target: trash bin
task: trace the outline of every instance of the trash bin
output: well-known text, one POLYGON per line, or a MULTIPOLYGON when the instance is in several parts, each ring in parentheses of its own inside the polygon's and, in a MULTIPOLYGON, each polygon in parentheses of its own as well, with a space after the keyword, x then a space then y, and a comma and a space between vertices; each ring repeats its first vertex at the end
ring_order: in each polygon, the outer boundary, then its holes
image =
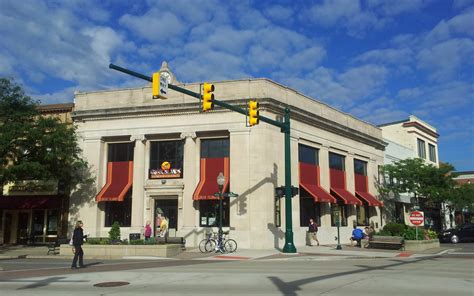
POLYGON ((130 233, 129 236, 129 241, 135 240, 139 240, 141 235, 140 233, 130 233))

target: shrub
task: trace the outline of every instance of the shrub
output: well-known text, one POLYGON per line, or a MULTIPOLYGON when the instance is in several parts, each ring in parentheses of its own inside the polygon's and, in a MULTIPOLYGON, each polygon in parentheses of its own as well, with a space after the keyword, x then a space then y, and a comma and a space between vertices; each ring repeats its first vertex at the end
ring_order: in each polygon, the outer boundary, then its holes
POLYGON ((407 227, 403 224, 396 223, 390 222, 383 227, 383 230, 387 231, 392 236, 402 236, 406 228, 407 227))
POLYGON ((105 245, 109 244, 109 239, 107 238, 88 238, 86 242, 86 244, 97 245, 105 245))
POLYGON ((414 227, 407 227, 403 233, 403 237, 407 240, 424 240, 424 231, 422 228, 418 229, 418 236, 416 236, 416 228, 414 227))
POLYGON ((145 241, 142 239, 139 239, 135 240, 130 240, 129 244, 132 245, 141 245, 145 244, 145 241))
POLYGON ((392 236, 391 232, 390 232, 387 230, 384 229, 380 230, 380 231, 376 233, 376 235, 385 236, 392 236))
POLYGON ((431 230, 427 230, 427 234, 429 239, 437 239, 438 237, 438 233, 435 231, 431 230))
POLYGON ((120 240, 121 235, 120 234, 120 226, 119 222, 115 221, 112 226, 109 232, 109 239, 113 242, 119 240, 120 240))

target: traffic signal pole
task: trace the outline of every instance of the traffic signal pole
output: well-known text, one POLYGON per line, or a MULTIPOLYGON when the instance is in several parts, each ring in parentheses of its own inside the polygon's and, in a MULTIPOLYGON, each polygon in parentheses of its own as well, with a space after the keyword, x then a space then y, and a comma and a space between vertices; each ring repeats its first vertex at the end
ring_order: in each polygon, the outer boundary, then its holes
MULTIPOLYGON (((283 249, 283 253, 296 253, 296 249, 294 244, 292 226, 292 207, 291 200, 292 202, 291 181, 291 156, 290 133, 290 109, 286 106, 285 111, 284 122, 277 121, 260 115, 258 116, 259 120, 280 128, 285 135, 285 142, 284 146, 285 154, 285 216, 286 223, 285 238, 285 244, 283 249)), ((109 68, 113 69, 150 82, 153 81, 152 77, 147 76, 110 63, 109 68)), ((214 99, 214 104, 241 114, 247 115, 247 110, 229 104, 225 102, 214 99)), ((183 93, 201 100, 201 94, 194 92, 188 90, 172 84, 168 84, 168 88, 183 93)))

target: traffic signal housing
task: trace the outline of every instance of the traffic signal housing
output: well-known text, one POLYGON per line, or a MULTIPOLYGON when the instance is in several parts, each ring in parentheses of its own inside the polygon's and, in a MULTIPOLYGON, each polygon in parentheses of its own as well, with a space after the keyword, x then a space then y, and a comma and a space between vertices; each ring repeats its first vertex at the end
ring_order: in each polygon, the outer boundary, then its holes
POLYGON ((259 123, 259 112, 258 107, 259 109, 259 103, 255 100, 251 100, 253 101, 249 101, 248 106, 248 112, 249 122, 249 126, 253 126, 259 123))
POLYGON ((213 95, 214 90, 214 86, 213 84, 205 83, 203 85, 202 105, 202 111, 206 111, 213 110, 214 106, 214 93, 213 95))
POLYGON ((153 99, 157 99, 159 98, 160 82, 160 72, 154 72, 152 76, 152 97, 153 99))

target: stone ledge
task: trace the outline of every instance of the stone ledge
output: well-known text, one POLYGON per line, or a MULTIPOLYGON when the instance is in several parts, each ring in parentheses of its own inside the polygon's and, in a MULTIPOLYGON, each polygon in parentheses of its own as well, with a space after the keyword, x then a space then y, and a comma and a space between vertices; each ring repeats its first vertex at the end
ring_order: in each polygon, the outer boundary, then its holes
POLYGON ((405 240, 405 250, 408 251, 422 251, 435 248, 439 248, 440 244, 438 239, 432 239, 430 240, 405 240))
MULTIPOLYGON (((121 258, 125 256, 143 256, 166 257, 174 257, 182 252, 181 245, 179 244, 148 245, 90 245, 86 244, 82 246, 85 256, 89 258, 101 258, 106 259, 121 258)), ((72 247, 69 245, 60 245, 60 256, 72 256, 72 247)))

